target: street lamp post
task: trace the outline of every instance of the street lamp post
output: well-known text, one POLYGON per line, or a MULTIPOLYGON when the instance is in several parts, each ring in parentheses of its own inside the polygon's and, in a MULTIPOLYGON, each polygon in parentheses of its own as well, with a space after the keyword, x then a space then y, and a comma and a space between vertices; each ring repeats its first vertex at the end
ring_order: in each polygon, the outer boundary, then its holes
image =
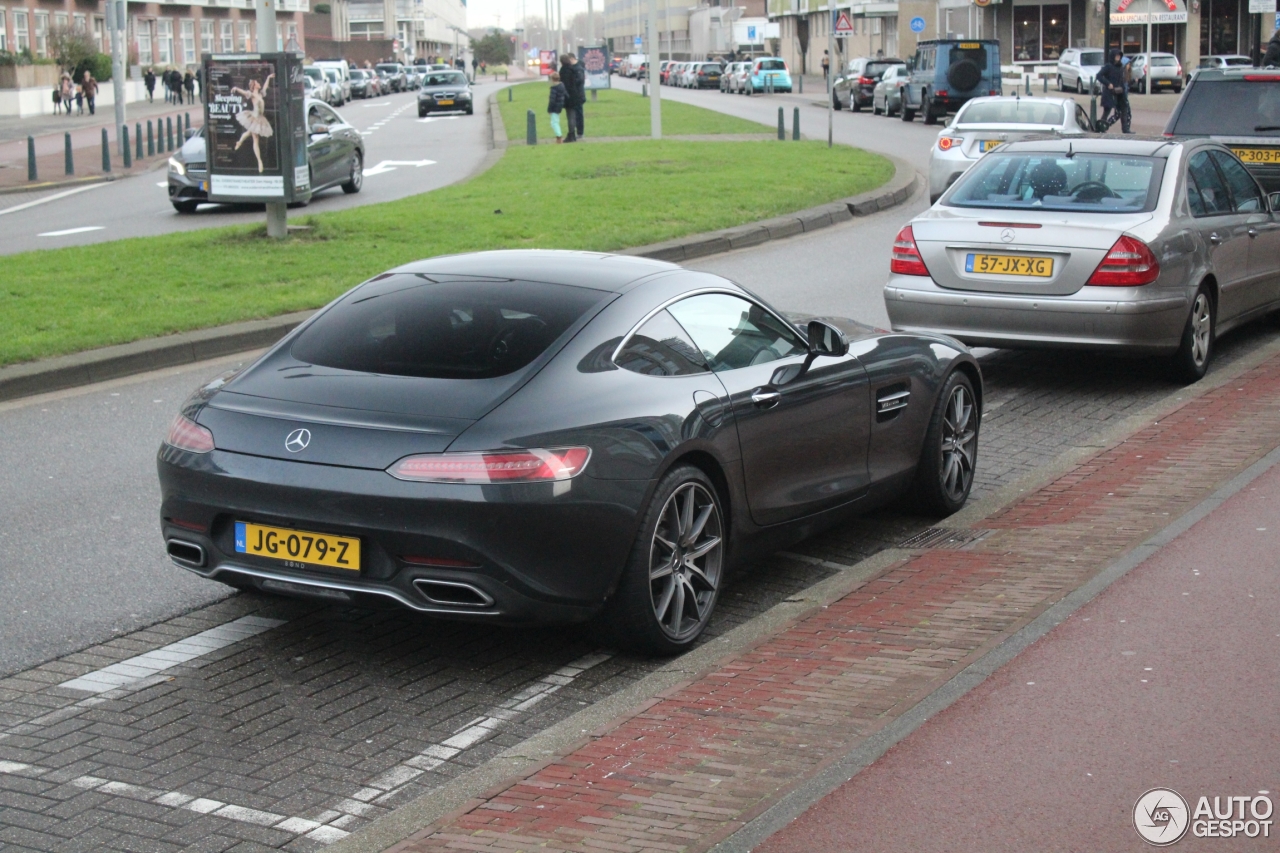
POLYGON ((127 16, 126 0, 108 0, 107 9, 107 23, 110 29, 110 43, 112 62, 112 73, 115 123, 118 142, 123 146, 121 129, 126 121, 124 84, 125 68, 125 40, 124 33, 127 16))
MULTIPOLYGON (((272 53, 278 51, 278 38, 276 26, 275 0, 255 0, 256 10, 256 33, 259 52, 272 53)), ((287 204, 283 201, 267 201, 266 206, 267 229, 269 237, 281 239, 287 237, 287 204)), ((282 87, 288 83, 281 81, 276 84, 282 87)))

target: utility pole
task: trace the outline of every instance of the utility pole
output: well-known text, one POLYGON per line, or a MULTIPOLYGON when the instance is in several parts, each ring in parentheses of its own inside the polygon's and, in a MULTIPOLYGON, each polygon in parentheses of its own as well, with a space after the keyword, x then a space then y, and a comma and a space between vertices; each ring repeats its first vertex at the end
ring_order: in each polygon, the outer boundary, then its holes
MULTIPOLYGON (((259 53, 275 53, 278 49, 278 39, 276 27, 275 0, 255 0, 256 10, 256 34, 259 53)), ((269 237, 280 239, 287 237, 287 204, 282 201, 266 201, 267 232, 269 237)), ((288 81, 275 81, 278 90, 288 86, 288 81)))
POLYGON ((835 39, 834 33, 837 13, 833 3, 828 22, 828 58, 827 85, 828 139, 828 147, 831 148, 833 144, 833 137, 834 93, 833 84, 836 68, 835 39))
POLYGON ((593 45, 596 43, 595 38, 594 10, 594 4, 593 0, 588 0, 588 44, 593 45))
POLYGON ((562 0, 556 0, 557 36, 558 53, 565 53, 564 47, 565 41, 562 11, 562 0))
POLYGON ((121 129, 126 122, 124 80, 125 74, 124 33, 127 17, 127 9, 126 0, 108 0, 107 9, 107 23, 110 29, 110 44, 112 59, 112 74, 115 124, 118 143, 123 146, 123 136, 121 129))
POLYGON ((661 103, 660 88, 657 72, 659 65, 657 0, 648 0, 648 61, 647 86, 650 100, 651 134, 653 139, 658 140, 662 138, 661 103))

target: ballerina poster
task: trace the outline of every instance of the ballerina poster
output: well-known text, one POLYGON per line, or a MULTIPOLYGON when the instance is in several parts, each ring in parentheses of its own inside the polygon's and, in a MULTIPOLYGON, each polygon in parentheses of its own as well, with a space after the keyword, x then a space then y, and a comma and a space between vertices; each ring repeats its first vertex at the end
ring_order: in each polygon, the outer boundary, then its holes
POLYGON ((291 93, 287 79, 281 79, 279 65, 272 56, 256 58, 211 57, 207 66, 208 89, 206 103, 209 153, 210 197, 284 199, 286 195, 284 163, 293 159, 288 154, 292 122, 284 121, 288 110, 281 108, 291 93))

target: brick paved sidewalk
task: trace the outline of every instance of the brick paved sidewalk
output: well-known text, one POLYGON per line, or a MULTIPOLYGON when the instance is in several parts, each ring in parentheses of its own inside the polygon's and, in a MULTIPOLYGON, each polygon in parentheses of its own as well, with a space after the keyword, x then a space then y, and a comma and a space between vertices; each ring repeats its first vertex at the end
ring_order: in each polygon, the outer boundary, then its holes
POLYGON ((762 642, 588 737, 566 755, 500 787, 390 849, 396 853, 425 853, 432 850, 701 851, 727 837, 803 781, 846 754, 1061 598, 1169 523, 1280 443, 1280 355, 1244 372, 1238 379, 1192 400, 979 524, 989 534, 961 549, 909 553, 869 581, 762 642))

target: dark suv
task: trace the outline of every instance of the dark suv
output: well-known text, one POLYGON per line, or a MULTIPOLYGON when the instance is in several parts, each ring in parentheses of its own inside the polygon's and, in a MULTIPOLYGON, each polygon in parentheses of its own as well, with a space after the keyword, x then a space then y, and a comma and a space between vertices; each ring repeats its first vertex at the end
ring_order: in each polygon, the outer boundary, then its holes
POLYGON ((878 58, 862 57, 850 60, 842 73, 835 78, 832 85, 832 96, 834 109, 841 110, 846 103, 851 111, 859 111, 864 107, 872 104, 875 85, 886 70, 892 66, 904 64, 904 60, 896 58, 878 58))
POLYGON ((908 82, 902 89, 902 121, 912 121, 917 111, 922 113, 924 124, 935 124, 938 119, 956 110, 970 99, 983 96, 997 96, 1001 94, 999 40, 965 40, 939 39, 919 42, 916 53, 909 63, 911 74, 908 82))
POLYGON ((1230 147, 1268 193, 1280 192, 1280 69, 1235 68, 1215 69, 1198 69, 1178 101, 1165 129, 1165 136, 1190 137, 1209 137, 1230 147))

